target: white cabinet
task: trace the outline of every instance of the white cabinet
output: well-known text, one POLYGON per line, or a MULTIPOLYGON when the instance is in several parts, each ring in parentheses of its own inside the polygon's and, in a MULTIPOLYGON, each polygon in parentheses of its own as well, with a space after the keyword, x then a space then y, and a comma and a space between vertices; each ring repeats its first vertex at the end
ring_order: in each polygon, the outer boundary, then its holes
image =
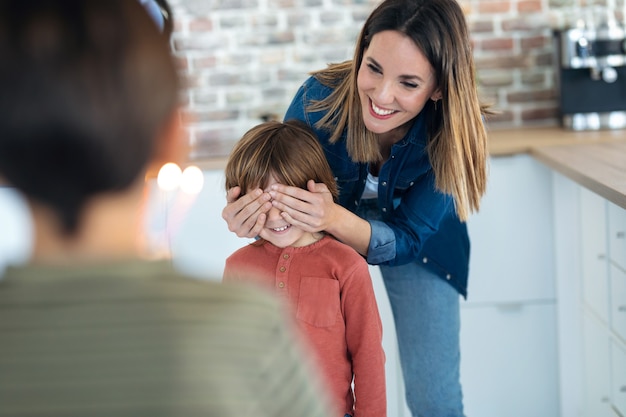
POLYGON ((626 270, 626 210, 608 201, 609 231, 610 258, 612 262, 623 270, 626 270))
POLYGON ((612 384, 612 401, 614 409, 622 416, 626 416, 626 349, 623 343, 613 341, 611 347, 612 373, 611 386, 612 384))
POLYGON ((611 386, 609 376, 611 371, 610 348, 610 338, 605 329, 606 325, 598 321, 597 317, 586 313, 583 317, 583 357, 584 362, 583 371, 584 391, 583 415, 591 417, 611 417, 611 405, 610 401, 611 393, 611 386))
POLYGON ((603 198, 584 188, 580 188, 581 243, 582 247, 581 253, 582 271, 582 289, 584 304, 591 314, 595 314, 604 324, 608 323, 609 306, 608 301, 609 290, 608 283, 607 222, 607 203, 603 198))
POLYGON ((487 191, 481 203, 480 211, 469 219, 468 226, 471 244, 470 271, 468 294, 468 303, 498 303, 554 300, 553 258, 554 254, 552 234, 552 194, 551 171, 527 155, 491 158, 487 191))
POLYGON ((465 412, 468 417, 478 416, 489 417, 558 416, 558 385, 556 367, 557 350, 555 340, 556 327, 555 308, 552 303, 539 304, 527 303, 521 303, 514 305, 492 305, 473 308, 465 308, 462 313, 462 330, 461 375, 464 393, 465 412))
POLYGON ((562 394, 562 416, 601 417, 626 416, 626 210, 585 188, 555 173, 555 182, 560 188, 574 190, 569 193, 561 193, 555 200, 556 212, 568 211, 575 214, 560 229, 556 229, 556 247, 561 248, 562 257, 557 256, 557 281, 562 283, 563 290, 558 292, 559 305, 565 306, 558 318, 561 331, 559 357, 562 371, 560 383, 562 394))
POLYGON ((508 157, 495 157, 490 160, 490 173, 487 192, 481 204, 481 210, 468 220, 471 245, 470 275, 467 301, 461 303, 461 379, 463 386, 466 416, 501 417, 555 416, 559 415, 556 330, 556 309, 554 279, 554 257, 552 213, 552 186, 551 171, 526 154, 508 157))
POLYGON ((611 307, 611 313, 610 317, 611 327, 615 337, 623 342, 626 342, 626 271, 622 269, 614 264, 611 264, 610 271, 610 275, 611 297, 610 301, 611 307))

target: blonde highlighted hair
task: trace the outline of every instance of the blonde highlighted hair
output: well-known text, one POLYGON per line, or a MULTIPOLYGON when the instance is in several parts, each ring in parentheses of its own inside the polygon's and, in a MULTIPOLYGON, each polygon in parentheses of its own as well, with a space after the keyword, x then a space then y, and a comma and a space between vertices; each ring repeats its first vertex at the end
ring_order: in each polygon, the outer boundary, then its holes
POLYGON ((309 111, 325 111, 327 115, 318 122, 317 127, 328 130, 331 134, 330 143, 338 142, 347 128, 347 149, 352 159, 357 162, 377 162, 382 160, 377 135, 367 130, 364 124, 357 86, 357 76, 365 51, 376 34, 386 30, 398 31, 411 39, 424 54, 433 68, 438 88, 442 94, 442 99, 436 105, 430 99, 422 111, 426 116, 429 138, 428 153, 435 175, 437 189, 453 197, 458 217, 465 222, 473 211, 478 211, 481 198, 486 189, 487 177, 487 136, 483 116, 492 113, 479 101, 471 45, 464 15, 456 0, 384 0, 370 15, 364 25, 358 39, 353 59, 342 63, 332 64, 325 69, 311 73, 323 84, 335 89, 333 93, 322 101, 312 103, 309 111))

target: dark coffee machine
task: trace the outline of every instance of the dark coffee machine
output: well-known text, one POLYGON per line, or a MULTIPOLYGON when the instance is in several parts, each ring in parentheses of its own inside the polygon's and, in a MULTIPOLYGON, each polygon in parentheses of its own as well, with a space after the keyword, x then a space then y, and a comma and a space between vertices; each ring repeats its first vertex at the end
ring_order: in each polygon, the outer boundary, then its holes
POLYGON ((556 75, 559 97, 560 121, 563 127, 575 130, 617 129, 626 128, 626 27, 620 23, 609 13, 599 14, 595 13, 575 20, 573 24, 563 29, 554 32, 557 67, 556 75))

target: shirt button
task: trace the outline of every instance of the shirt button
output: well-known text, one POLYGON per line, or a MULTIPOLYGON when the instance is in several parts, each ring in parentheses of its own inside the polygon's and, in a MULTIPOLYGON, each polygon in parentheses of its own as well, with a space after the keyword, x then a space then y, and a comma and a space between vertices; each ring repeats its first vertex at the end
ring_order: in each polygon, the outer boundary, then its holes
POLYGON ((358 206, 359 202, 355 200, 354 204, 358 206))
POLYGON ((283 254, 283 258, 285 259, 289 259, 289 254, 283 254))
POLYGON ((395 159, 395 155, 392 155, 391 158, 394 159, 395 159))
POLYGON ((279 282, 278 287, 280 288, 284 288, 285 286, 284 282, 279 282))
POLYGON ((283 266, 279 268, 280 272, 285 272, 286 271, 286 267, 283 266))
POLYGON ((451 279, 451 275, 449 274, 447 274, 446 277, 447 280, 450 280, 451 279))
POLYGON ((413 186, 414 184, 414 182, 410 182, 410 186, 413 186))
POLYGON ((427 263, 428 261, 427 257, 424 257, 422 261, 423 263, 427 263))
POLYGON ((385 182, 384 180, 382 183, 382 186, 386 186, 387 184, 386 180, 385 182))
POLYGON ((382 211, 385 212, 388 210, 386 208, 382 208, 382 211))

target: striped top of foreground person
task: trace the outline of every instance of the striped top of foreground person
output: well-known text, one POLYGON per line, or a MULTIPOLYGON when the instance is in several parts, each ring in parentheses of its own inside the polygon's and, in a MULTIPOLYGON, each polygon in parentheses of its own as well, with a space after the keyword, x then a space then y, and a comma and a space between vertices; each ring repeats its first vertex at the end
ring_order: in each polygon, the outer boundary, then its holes
POLYGON ((326 402, 311 380, 308 364, 302 362, 302 356, 284 319, 286 315, 272 298, 257 290, 214 282, 198 281, 179 276, 164 262, 129 261, 95 267, 28 267, 9 269, 0 285, 0 416, 151 416, 217 416, 291 416, 328 417, 326 402))

